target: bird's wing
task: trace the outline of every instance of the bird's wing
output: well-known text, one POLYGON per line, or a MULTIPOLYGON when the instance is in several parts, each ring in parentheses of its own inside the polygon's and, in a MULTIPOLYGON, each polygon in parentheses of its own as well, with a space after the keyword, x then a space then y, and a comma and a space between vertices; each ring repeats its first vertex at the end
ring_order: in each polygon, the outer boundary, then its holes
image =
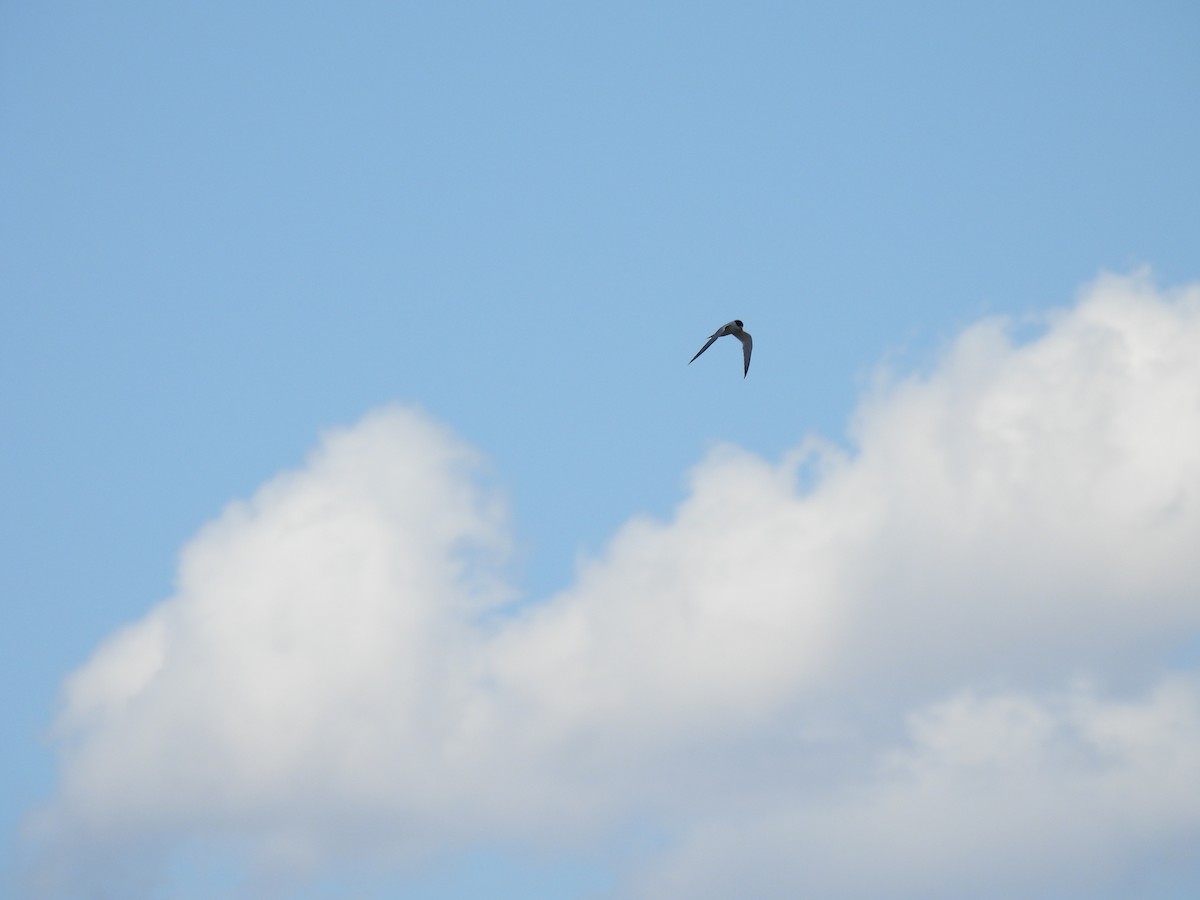
POLYGON ((743 346, 744 366, 744 378, 748 374, 748 370, 752 352, 753 342, 750 334, 744 331, 737 335, 743 346))
POLYGON ((712 344, 720 335, 720 331, 710 336, 707 341, 689 362, 689 365, 712 345, 712 344))

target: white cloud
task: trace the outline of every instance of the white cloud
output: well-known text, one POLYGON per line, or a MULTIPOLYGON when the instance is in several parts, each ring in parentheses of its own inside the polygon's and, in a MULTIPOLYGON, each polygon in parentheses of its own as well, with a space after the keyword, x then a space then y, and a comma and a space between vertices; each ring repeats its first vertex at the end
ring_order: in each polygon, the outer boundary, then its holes
POLYGON ((968 329, 928 376, 880 381, 855 415, 853 454, 811 439, 778 463, 725 446, 694 470, 689 496, 669 523, 632 519, 562 594, 507 611, 502 565, 508 537, 501 503, 479 478, 479 457, 425 415, 393 407, 326 437, 310 462, 229 509, 184 549, 176 595, 106 643, 66 684, 59 793, 35 824, 47 852, 84 859, 99 847, 115 855, 192 838, 241 841, 259 856, 319 861, 354 851, 404 858, 498 838, 550 845, 567 838, 594 839, 631 816, 649 816, 675 837, 628 885, 657 896, 728 896, 719 886, 754 885, 754 895, 989 896, 982 883, 1024 891, 1086 889, 1080 870, 1129 873, 1146 852, 1197 832, 1200 804, 1200 690, 1189 676, 1163 674, 1162 655, 1200 623, 1200 287, 1161 293, 1145 278, 1102 278, 1031 341, 1015 346, 999 319, 968 329))
POLYGON ((851 780, 826 791, 815 789, 798 764, 795 785, 766 798, 750 812, 700 821, 668 860, 660 861, 639 879, 635 893, 644 897, 812 896, 861 897, 1145 897, 1135 882, 1139 858, 1168 855, 1174 841, 1195 848, 1200 832, 1200 679, 1168 676, 1153 690, 1129 699, 1103 699, 1086 683, 1040 697, 1006 691, 986 696, 969 689, 909 715, 904 737, 851 780))

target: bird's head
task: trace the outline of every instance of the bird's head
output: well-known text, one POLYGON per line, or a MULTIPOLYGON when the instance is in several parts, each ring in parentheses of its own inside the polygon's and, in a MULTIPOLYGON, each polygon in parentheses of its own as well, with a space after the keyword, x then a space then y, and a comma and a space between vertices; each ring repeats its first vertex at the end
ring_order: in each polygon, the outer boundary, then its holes
POLYGON ((742 328, 744 327, 742 320, 734 320, 734 323, 737 327, 742 328))

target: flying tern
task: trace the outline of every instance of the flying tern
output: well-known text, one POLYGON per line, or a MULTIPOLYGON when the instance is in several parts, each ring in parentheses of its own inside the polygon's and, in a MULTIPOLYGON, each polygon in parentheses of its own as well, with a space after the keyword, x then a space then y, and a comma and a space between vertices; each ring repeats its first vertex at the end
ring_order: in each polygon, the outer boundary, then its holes
POLYGON ((753 343, 750 334, 743 330, 743 321, 735 320, 724 325, 709 337, 707 341, 695 355, 689 363, 693 362, 711 346, 720 336, 733 335, 741 342, 743 348, 744 366, 744 378, 748 373, 753 343))

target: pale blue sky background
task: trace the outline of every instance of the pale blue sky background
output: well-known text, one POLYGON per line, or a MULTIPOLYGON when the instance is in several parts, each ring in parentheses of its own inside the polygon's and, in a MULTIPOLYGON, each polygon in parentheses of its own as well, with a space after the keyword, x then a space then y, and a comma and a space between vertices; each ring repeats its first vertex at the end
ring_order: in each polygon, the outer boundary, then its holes
MULTIPOLYGON (((1200 277, 1200 9, 1194 3, 659 3, 59 4, 8 2, 0 6, 0 488, 2 717, 0 826, 11 849, 22 814, 54 788, 53 756, 44 739, 63 679, 110 633, 170 594, 178 548, 223 506, 304 457, 321 431, 390 401, 416 402, 484 452, 509 498, 519 547, 513 575, 527 598, 541 598, 569 582, 578 552, 595 552, 618 525, 639 512, 665 517, 683 494, 682 474, 718 439, 773 457, 811 432, 845 442, 847 415, 879 362, 920 368, 955 331, 988 312, 1021 314, 1063 304, 1103 269, 1126 272, 1146 264, 1168 285, 1200 277), (685 363, 714 328, 737 316, 756 337, 754 365, 742 380, 736 343, 721 341, 691 368, 685 363)), ((605 876, 587 867, 547 883, 537 866, 488 856, 474 862, 518 896, 564 896, 605 876)), ((476 896, 469 866, 430 875, 431 896, 476 896)))

